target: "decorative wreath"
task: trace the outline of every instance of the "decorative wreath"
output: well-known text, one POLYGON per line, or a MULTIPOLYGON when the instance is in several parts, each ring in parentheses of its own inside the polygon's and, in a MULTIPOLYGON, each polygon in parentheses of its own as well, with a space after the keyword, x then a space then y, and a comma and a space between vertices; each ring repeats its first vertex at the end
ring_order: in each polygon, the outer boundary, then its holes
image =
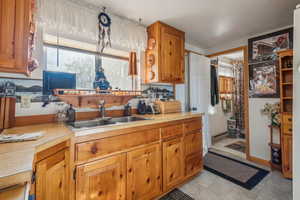
POLYGON ((111 24, 111 20, 109 16, 104 12, 101 12, 98 17, 98 19, 101 25, 105 27, 109 27, 111 24))

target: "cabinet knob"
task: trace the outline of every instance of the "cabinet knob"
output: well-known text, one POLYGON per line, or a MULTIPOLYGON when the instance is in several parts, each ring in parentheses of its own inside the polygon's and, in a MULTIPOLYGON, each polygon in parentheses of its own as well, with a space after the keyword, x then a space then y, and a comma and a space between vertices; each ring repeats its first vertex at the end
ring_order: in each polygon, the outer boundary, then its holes
POLYGON ((97 147, 98 146, 93 145, 95 146, 92 146, 91 150, 92 154, 96 154, 98 150, 97 147))
POLYGON ((292 122, 292 118, 288 118, 288 121, 291 122, 292 122))
POLYGON ((289 128, 289 131, 292 132, 292 128, 289 128))

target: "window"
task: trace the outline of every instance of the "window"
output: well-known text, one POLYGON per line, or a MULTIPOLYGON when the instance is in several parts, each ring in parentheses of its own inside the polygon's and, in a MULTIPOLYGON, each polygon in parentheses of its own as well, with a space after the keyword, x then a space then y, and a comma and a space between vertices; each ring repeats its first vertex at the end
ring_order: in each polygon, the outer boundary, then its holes
MULTIPOLYGON (((76 87, 80 89, 89 89, 93 88, 93 82, 95 78, 95 74, 96 54, 89 51, 72 48, 63 47, 52 45, 44 45, 45 56, 46 70, 53 71, 67 72, 72 73, 76 73, 76 87)), ((113 89, 119 88, 123 90, 132 90, 132 81, 130 76, 128 76, 128 60, 112 56, 113 57, 103 56, 101 58, 102 62, 102 66, 104 69, 107 80, 109 81, 113 89)))

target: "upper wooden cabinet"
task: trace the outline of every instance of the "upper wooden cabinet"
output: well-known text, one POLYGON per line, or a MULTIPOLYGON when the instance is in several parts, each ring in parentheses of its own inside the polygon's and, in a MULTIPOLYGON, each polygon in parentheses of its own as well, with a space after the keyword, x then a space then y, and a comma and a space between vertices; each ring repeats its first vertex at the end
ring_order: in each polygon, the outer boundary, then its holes
POLYGON ((28 74, 27 65, 28 67, 28 48, 30 23, 31 1, 29 0, 1 0, 0 3, 0 72, 19 73, 28 74))
POLYGON ((184 51, 185 33, 161 22, 157 22, 147 27, 148 37, 148 47, 146 51, 145 76, 145 83, 183 83, 185 71, 184 70, 184 51))
POLYGON ((220 76, 219 77, 219 93, 222 94, 232 94, 234 92, 233 89, 233 83, 234 79, 232 77, 220 76))

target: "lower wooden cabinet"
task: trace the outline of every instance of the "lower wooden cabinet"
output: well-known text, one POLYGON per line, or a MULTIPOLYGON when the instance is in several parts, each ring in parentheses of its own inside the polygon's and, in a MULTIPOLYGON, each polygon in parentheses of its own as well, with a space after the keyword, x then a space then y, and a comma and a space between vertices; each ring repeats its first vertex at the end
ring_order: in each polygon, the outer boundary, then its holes
POLYGON ((127 133, 122 135, 81 142, 75 144, 75 157, 74 159, 76 168, 75 185, 76 200, 149 200, 157 198, 173 189, 201 171, 203 169, 202 148, 201 119, 192 119, 176 124, 175 122, 163 124, 157 127, 141 131, 135 130, 138 134, 127 133), (81 155, 88 155, 88 159, 78 159, 81 155), (126 142, 123 138, 127 138, 126 142))
POLYGON ((149 200, 157 196, 161 193, 162 180, 161 157, 161 149, 160 144, 153 145, 129 152, 127 155, 127 200, 149 200))
POLYGON ((282 164, 282 168, 284 177, 288 178, 292 178, 293 174, 292 172, 293 170, 293 153, 292 155, 293 147, 293 138, 291 135, 287 135, 283 134, 282 139, 282 159, 283 157, 282 164))
POLYGON ((202 136, 201 132, 197 132, 195 133, 189 134, 184 137, 184 147, 185 157, 184 155, 185 163, 185 176, 188 177, 192 176, 200 172, 203 168, 203 161, 202 157, 203 152, 202 141, 202 136))
POLYGON ((183 147, 183 143, 181 138, 176 138, 169 141, 163 142, 163 190, 166 191, 180 183, 183 180, 184 176, 184 158, 183 147))
POLYGON ((126 154, 122 154, 88 163, 77 167, 76 188, 76 199, 79 200, 125 200, 126 198, 126 154))
POLYGON ((53 199, 62 200, 69 200, 69 182, 70 178, 69 174, 69 149, 64 149, 42 160, 36 164, 36 188, 35 190, 36 200, 55 200, 53 199))

